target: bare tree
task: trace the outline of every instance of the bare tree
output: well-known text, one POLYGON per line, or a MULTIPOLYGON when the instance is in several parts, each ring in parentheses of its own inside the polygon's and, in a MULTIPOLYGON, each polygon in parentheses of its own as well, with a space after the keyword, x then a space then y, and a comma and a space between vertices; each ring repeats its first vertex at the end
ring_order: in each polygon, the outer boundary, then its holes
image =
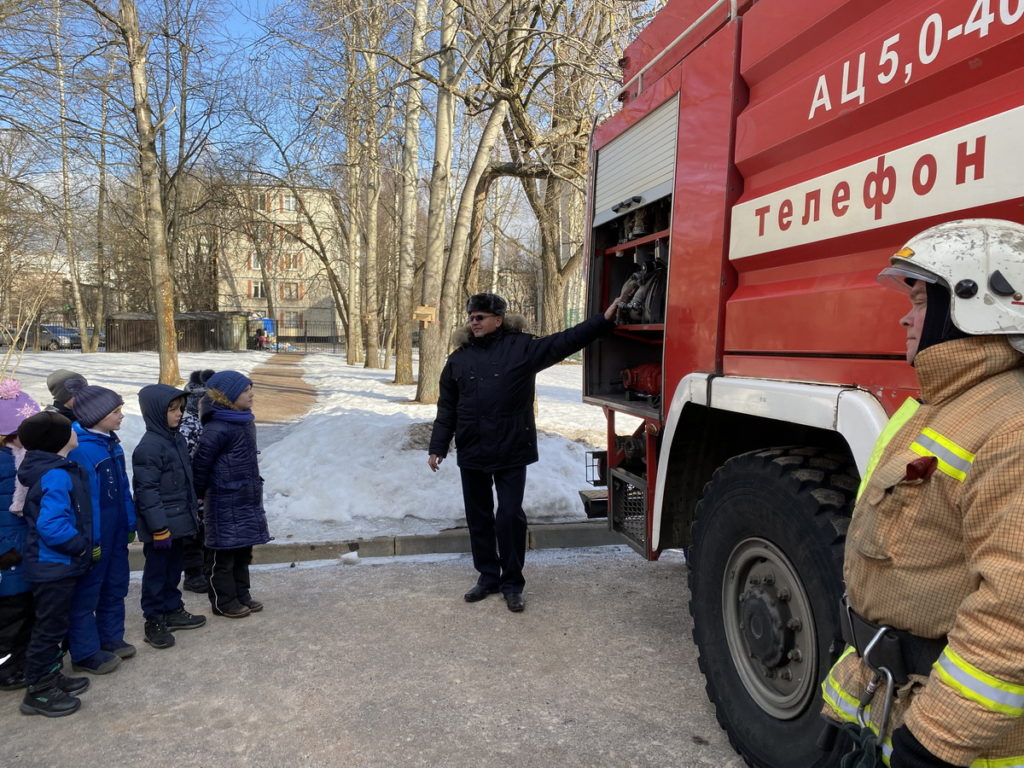
MULTIPOLYGON (((404 138, 402 149, 399 260, 397 291, 396 355, 395 384, 414 384, 412 365, 412 299, 415 269, 415 244, 418 219, 419 142, 423 79, 413 76, 406 87, 406 102, 404 118, 404 138)), ((427 18, 427 0, 415 0, 409 47, 409 61, 416 63, 423 57, 427 18)))

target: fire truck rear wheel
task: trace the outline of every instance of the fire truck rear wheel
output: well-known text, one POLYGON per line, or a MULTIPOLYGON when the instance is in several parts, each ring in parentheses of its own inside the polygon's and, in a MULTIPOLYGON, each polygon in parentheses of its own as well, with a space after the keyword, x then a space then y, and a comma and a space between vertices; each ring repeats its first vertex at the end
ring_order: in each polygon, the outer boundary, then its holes
POLYGON ((819 685, 840 650, 837 604, 842 593, 842 550, 857 478, 847 459, 815 448, 776 448, 735 456, 716 471, 698 505, 689 555, 690 612, 694 621, 693 635, 708 693, 719 721, 735 747, 751 765, 760 768, 824 768, 838 765, 842 739, 827 753, 815 743, 822 731, 819 685))

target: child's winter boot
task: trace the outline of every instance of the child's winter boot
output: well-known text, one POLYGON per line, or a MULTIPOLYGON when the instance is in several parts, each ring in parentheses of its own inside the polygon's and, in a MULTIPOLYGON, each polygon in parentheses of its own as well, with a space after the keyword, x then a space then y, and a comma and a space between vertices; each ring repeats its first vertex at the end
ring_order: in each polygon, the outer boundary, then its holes
POLYGON ((59 717, 69 715, 78 710, 82 702, 77 698, 61 689, 59 685, 57 673, 51 673, 34 685, 29 686, 20 707, 22 713, 28 715, 40 714, 49 717, 59 717))

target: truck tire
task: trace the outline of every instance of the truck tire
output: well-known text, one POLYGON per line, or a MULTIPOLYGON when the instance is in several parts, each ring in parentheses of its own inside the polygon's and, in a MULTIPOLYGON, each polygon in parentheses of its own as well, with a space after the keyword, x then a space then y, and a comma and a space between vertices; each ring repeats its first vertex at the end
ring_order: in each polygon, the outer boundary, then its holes
POLYGON ((690 611, 694 624, 693 634, 707 693, 734 748, 755 768, 824 768, 837 765, 847 739, 840 737, 826 753, 816 744, 822 731, 820 684, 843 646, 839 633, 838 605, 842 592, 842 556, 849 515, 858 480, 849 459, 814 448, 789 447, 756 451, 731 458, 716 471, 698 503, 689 558, 690 611))

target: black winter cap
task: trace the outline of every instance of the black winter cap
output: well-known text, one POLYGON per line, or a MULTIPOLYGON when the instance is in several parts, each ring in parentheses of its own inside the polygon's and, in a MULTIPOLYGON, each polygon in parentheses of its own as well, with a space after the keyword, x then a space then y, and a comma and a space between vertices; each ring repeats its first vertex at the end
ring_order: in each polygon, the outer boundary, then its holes
POLYGON ((502 297, 492 293, 481 293, 470 296, 467 302, 467 315, 478 311, 500 316, 506 315, 507 303, 502 297))
POLYGON ((20 425, 17 432, 19 440, 26 450, 38 450, 53 453, 57 453, 65 447, 71 438, 72 430, 71 422, 64 416, 55 412, 43 411, 24 420, 20 425))

